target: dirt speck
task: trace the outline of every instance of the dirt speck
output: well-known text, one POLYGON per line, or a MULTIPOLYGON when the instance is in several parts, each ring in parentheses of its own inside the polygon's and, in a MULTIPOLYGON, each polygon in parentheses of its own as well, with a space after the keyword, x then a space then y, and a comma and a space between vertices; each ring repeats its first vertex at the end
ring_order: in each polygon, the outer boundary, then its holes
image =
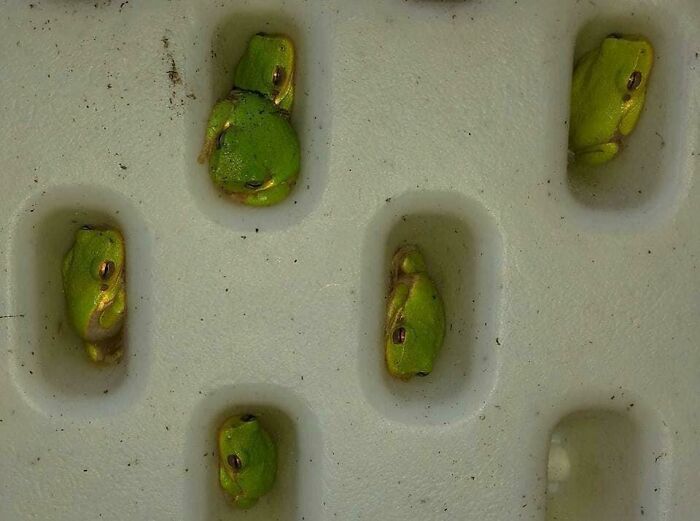
POLYGON ((171 68, 166 72, 172 85, 174 86, 182 83, 182 80, 176 65, 174 58, 170 55, 170 62, 171 68))

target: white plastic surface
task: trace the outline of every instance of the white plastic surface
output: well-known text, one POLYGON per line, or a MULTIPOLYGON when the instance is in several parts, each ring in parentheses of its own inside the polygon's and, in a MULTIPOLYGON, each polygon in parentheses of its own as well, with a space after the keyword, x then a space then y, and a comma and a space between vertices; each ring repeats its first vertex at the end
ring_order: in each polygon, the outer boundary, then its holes
POLYGON ((440 2, 427 0, 243 1, 5 0, 0 11, 0 520, 401 520, 694 521, 700 514, 700 276, 700 188, 695 181, 700 164, 700 4, 695 0, 496 0, 440 2), (301 182, 290 199, 274 209, 235 207, 214 190, 196 158, 208 110, 230 88, 230 73, 249 35, 261 30, 287 32, 299 46, 298 95, 292 118, 302 144, 301 182), (612 31, 645 33, 658 51, 645 112, 621 156, 592 176, 567 170, 567 120, 573 58, 612 31), (126 357, 116 368, 97 370, 86 362, 81 346, 65 322, 59 265, 75 227, 96 220, 118 224, 126 234, 129 302, 126 357), (389 379, 382 367, 381 329, 390 252, 405 239, 421 244, 447 305, 448 333, 439 365, 427 379, 403 383, 389 379), (227 504, 216 483, 215 430, 226 415, 243 410, 258 413, 280 443, 280 471, 276 488, 253 509, 242 513, 227 504))

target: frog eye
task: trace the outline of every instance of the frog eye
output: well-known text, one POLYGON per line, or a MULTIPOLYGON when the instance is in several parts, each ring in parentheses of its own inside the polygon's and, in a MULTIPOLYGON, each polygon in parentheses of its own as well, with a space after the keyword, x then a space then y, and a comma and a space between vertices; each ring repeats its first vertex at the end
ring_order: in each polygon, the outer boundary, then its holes
POLYGON ((392 334, 392 340, 394 344, 402 344, 405 342, 406 336, 406 332, 405 328, 401 327, 395 328, 392 334))
POLYGON ((634 71, 630 76, 627 83, 627 90, 633 91, 637 89, 640 85, 642 81, 642 73, 639 71, 634 71))
POLYGON ((115 263, 110 260, 106 261, 103 261, 100 266, 98 272, 99 276, 101 280, 106 281, 110 279, 113 274, 115 270, 115 263))
POLYGON ((239 471, 242 467, 242 463, 238 455, 234 454, 230 454, 227 458, 227 462, 234 470, 239 471))
POLYGON ((274 86, 279 88, 282 84, 285 78, 285 69, 281 66, 277 65, 274 70, 272 76, 272 82, 274 86))
POLYGON ((79 229, 84 230, 93 230, 93 227, 90 225, 84 225, 79 229))
POLYGON ((421 377, 425 377, 429 375, 431 373, 427 372, 420 372, 416 373, 416 376, 421 377))
POLYGON ((221 132, 217 137, 216 145, 216 149, 218 150, 222 148, 225 134, 225 132, 221 132))
POLYGON ((622 35, 619 33, 612 33, 608 35, 607 38, 620 39, 622 38, 622 35))
POLYGON ((251 422, 256 420, 256 418, 254 415, 250 414, 246 414, 246 415, 241 416, 241 421, 246 422, 251 422))

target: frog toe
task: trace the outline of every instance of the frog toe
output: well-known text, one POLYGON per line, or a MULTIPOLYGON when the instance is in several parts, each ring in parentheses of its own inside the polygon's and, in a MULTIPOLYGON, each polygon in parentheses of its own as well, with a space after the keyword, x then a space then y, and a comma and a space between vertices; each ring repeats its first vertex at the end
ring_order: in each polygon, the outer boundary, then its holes
POLYGON ((585 149, 575 153, 575 162, 578 164, 590 166, 595 166, 603 164, 609 161, 615 157, 619 151, 620 145, 615 142, 612 142, 585 149))

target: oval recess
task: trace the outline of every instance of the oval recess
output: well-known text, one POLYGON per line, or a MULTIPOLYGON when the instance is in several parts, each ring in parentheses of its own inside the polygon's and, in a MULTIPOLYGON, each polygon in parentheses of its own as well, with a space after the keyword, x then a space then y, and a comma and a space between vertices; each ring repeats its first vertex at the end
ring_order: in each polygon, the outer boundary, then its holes
POLYGON ((415 191, 393 198, 373 218, 365 234, 362 253, 361 315, 359 337, 358 371, 366 398, 380 413, 393 420, 411 424, 442 424, 475 414, 482 406, 495 384, 500 363, 497 343, 500 315, 502 284, 503 245, 495 220, 481 205, 465 197, 447 192, 415 191), (390 259, 400 244, 415 243, 425 255, 429 270, 444 300, 446 316, 446 337, 434 370, 429 376, 404 382, 390 377, 385 366, 383 344, 384 315, 389 286, 390 259))
POLYGON ((547 470, 546 521, 566 519, 570 521, 636 519, 639 514, 658 520, 665 492, 659 493, 662 489, 663 473, 670 452, 665 446, 663 429, 658 427, 658 419, 638 403, 624 408, 587 408, 570 413, 561 419, 550 433, 547 470))
POLYGON ((321 465, 323 452, 321 431, 317 417, 290 389, 270 384, 247 383, 224 386, 207 392, 204 398, 197 404, 189 426, 184 458, 189 471, 187 475, 188 483, 185 499, 188 519, 212 521, 229 518, 244 512, 247 519, 252 521, 273 519, 282 521, 302 519, 313 520, 320 519, 322 496, 319 465, 321 465), (259 500, 255 506, 245 511, 239 510, 229 502, 219 485, 216 435, 220 426, 230 416, 249 413, 256 415, 277 443, 278 455, 278 475, 273 489, 259 500))
POLYGON ((202 11, 192 24, 194 44, 188 51, 185 73, 188 86, 196 93, 196 101, 187 105, 186 119, 187 123, 185 157, 187 167, 185 171, 192 194, 199 209, 215 222, 239 230, 270 230, 283 229, 304 219, 319 203, 327 182, 327 175, 331 121, 330 94, 329 28, 321 20, 319 7, 309 2, 303 9, 304 16, 283 5, 273 10, 248 9, 234 10, 222 17, 217 11, 202 11), (207 172, 207 167, 198 163, 197 159, 203 140, 205 125, 211 109, 216 101, 226 96, 232 87, 233 71, 250 37, 260 31, 271 33, 283 33, 289 35, 295 43, 297 53, 295 99, 291 114, 291 120, 299 138, 301 150, 301 169, 296 187, 285 201, 274 206, 261 208, 249 207, 235 203, 213 185, 207 172), (207 35, 202 42, 199 35, 207 35))
POLYGON ((17 216, 12 231, 10 261, 13 273, 10 291, 15 308, 21 311, 24 317, 14 322, 14 361, 12 372, 15 383, 32 406, 49 415, 63 414, 89 417, 105 415, 132 404, 143 389, 150 362, 149 336, 151 287, 150 254, 151 242, 150 233, 137 206, 117 192, 100 187, 82 184, 53 187, 28 200, 17 216), (61 270, 62 257, 70 247, 76 230, 84 224, 105 224, 115 226, 123 232, 126 244, 127 315, 124 332, 124 356, 119 364, 107 366, 94 365, 87 359, 82 342, 66 322, 61 270))
POLYGON ((616 12, 592 15, 582 23, 574 44, 574 63, 582 54, 596 47, 608 33, 640 34, 644 36, 654 45, 655 63, 651 73, 645 106, 635 130, 624 139, 623 147, 618 156, 606 164, 596 167, 581 166, 569 163, 562 195, 568 201, 578 220, 588 226, 605 229, 638 228, 647 223, 658 221, 672 213, 678 205, 690 174, 689 163, 691 137, 688 133, 688 97, 690 92, 686 70, 685 37, 676 14, 668 10, 638 6, 631 14, 628 9, 621 9, 616 12))

